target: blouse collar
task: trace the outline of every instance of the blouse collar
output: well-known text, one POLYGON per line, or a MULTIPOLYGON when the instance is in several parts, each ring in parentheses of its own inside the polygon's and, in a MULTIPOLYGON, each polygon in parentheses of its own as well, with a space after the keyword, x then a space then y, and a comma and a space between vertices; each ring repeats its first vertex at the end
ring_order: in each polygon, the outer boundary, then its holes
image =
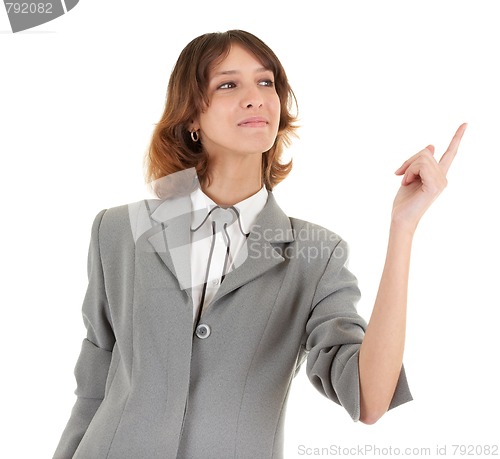
MULTIPOLYGON (((242 229, 245 233, 249 233, 257 218, 257 217, 264 207, 268 198, 268 192, 264 184, 259 191, 251 196, 233 205, 238 211, 242 229)), ((213 200, 202 191, 201 187, 197 187, 190 195, 192 207, 192 227, 197 227, 204 219, 211 209, 218 206, 213 200)))

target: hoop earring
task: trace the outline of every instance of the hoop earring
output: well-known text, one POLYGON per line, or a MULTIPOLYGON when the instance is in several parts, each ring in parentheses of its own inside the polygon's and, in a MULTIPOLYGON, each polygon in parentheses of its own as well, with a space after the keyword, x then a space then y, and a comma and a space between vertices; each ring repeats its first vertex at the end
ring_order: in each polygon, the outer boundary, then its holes
POLYGON ((199 131, 197 130, 195 131, 191 131, 191 133, 190 133, 192 141, 195 143, 199 141, 199 131))

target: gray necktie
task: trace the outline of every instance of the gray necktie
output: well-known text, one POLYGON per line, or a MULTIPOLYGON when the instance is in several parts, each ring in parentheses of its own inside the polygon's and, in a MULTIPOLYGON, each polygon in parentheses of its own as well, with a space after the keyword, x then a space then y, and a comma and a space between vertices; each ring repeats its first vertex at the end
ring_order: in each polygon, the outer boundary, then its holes
POLYGON ((233 206, 227 208, 223 208, 219 206, 215 206, 210 211, 198 227, 190 229, 194 232, 198 231, 202 228, 209 217, 211 218, 211 230, 212 240, 206 271, 200 303, 198 310, 197 317, 194 324, 194 330, 199 322, 204 302, 207 284, 210 267, 215 244, 215 237, 218 231, 222 233, 226 246, 226 253, 221 278, 221 284, 227 273, 229 258, 230 260, 230 251, 231 241, 226 228, 238 220, 239 228, 242 233, 247 238, 248 234, 244 232, 242 228, 238 210, 233 206))

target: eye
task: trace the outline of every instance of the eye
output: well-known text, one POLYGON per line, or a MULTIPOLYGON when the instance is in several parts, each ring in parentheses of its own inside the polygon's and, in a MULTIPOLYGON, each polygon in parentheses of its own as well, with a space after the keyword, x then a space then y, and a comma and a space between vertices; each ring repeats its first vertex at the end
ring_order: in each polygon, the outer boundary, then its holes
POLYGON ((273 81, 269 79, 267 79, 259 81, 259 85, 268 87, 272 87, 274 86, 274 82, 273 81))
POLYGON ((227 82, 218 86, 217 89, 230 89, 235 87, 236 86, 234 82, 227 82))

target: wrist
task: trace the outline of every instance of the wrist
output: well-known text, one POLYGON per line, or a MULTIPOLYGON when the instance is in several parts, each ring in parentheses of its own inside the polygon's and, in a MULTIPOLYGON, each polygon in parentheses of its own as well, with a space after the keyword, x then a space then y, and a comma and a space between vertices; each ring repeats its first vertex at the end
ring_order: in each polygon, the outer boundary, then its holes
POLYGON ((394 215, 391 220, 390 229, 390 235, 398 235, 406 238, 413 239, 417 226, 418 222, 412 223, 407 221, 407 220, 395 218, 394 215))

